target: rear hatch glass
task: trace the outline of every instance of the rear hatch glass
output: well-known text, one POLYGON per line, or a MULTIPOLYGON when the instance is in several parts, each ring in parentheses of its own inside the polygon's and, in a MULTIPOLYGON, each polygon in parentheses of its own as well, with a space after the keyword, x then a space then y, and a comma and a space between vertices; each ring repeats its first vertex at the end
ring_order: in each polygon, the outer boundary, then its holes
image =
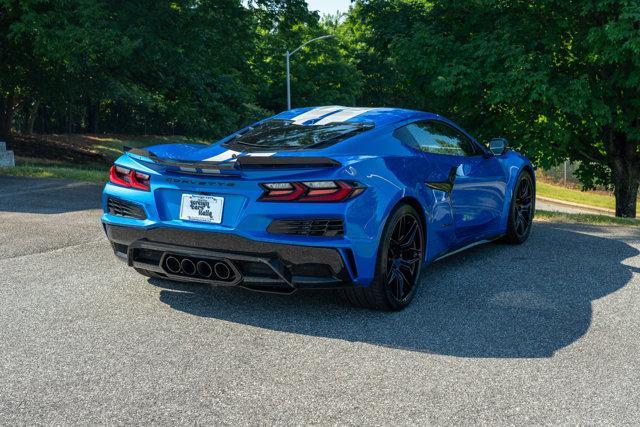
POLYGON ((226 142, 225 146, 238 151, 280 151, 314 149, 323 148, 337 143, 374 128, 374 124, 369 122, 358 122, 354 123, 346 122, 332 123, 321 125, 301 125, 289 120, 270 120, 247 129, 226 142))

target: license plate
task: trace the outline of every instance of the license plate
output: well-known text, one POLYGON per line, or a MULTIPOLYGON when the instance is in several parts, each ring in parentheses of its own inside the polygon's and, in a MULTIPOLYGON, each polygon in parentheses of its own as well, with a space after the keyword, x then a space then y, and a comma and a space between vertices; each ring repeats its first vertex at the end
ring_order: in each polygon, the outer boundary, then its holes
POLYGON ((183 220, 197 221, 218 224, 222 222, 222 218, 224 198, 220 197, 200 195, 183 194, 182 196, 180 214, 180 219, 183 220))

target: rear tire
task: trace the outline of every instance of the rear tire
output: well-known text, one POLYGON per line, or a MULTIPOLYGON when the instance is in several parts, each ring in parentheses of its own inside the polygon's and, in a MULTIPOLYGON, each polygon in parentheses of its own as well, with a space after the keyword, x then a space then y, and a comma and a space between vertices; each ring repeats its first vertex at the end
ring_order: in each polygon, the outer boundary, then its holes
POLYGON ((422 218, 414 208, 406 204, 400 204, 391 214, 384 228, 378 250, 375 275, 371 284, 366 287, 357 287, 341 290, 343 297, 354 306, 371 309, 391 311, 400 310, 408 306, 415 295, 424 258, 425 238, 422 218))
POLYGON ((522 244, 527 240, 531 232, 535 210, 535 188, 531 174, 525 170, 520 173, 514 190, 510 206, 507 229, 507 232, 503 240, 508 243, 513 244, 522 244))

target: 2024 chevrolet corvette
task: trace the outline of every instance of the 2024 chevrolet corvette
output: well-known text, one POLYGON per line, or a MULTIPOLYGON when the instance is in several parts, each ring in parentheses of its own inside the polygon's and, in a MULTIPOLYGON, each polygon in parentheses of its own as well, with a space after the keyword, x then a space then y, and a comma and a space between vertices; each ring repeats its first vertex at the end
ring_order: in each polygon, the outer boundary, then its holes
POLYGON ((193 144, 165 144, 142 149, 130 149, 115 162, 104 190, 102 222, 115 254, 144 275, 175 280, 237 286, 269 292, 290 293, 302 288, 337 289, 354 304, 375 309, 398 310, 409 304, 415 294, 422 266, 460 250, 484 242, 501 239, 511 243, 523 243, 530 234, 534 212, 535 194, 534 167, 525 157, 507 148, 505 139, 493 139, 487 149, 456 124, 436 114, 399 109, 328 106, 290 110, 247 127, 211 145, 193 144))

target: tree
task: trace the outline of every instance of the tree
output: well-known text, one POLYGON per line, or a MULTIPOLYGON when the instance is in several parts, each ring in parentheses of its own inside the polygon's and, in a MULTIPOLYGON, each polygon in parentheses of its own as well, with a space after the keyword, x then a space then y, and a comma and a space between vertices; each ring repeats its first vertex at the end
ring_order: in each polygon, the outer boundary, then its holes
POLYGON ((339 37, 348 46, 346 53, 362 75, 363 81, 358 103, 365 106, 402 106, 411 105, 415 98, 406 86, 397 62, 398 58, 392 44, 396 38, 410 32, 416 22, 420 22, 428 11, 429 2, 422 0, 359 0, 353 5, 339 31, 339 37))
MULTIPOLYGON (((513 2, 500 0, 441 0, 426 2, 405 0, 399 2, 414 7, 419 3, 423 11, 411 25, 396 29, 388 37, 397 84, 408 96, 405 105, 451 115, 484 138, 499 135, 507 136, 543 166, 549 166, 567 159, 582 161, 580 175, 586 187, 597 184, 614 186, 617 216, 635 217, 640 170, 640 125, 638 117, 640 102, 640 3, 630 0, 530 0, 513 2)), ((364 8, 386 2, 359 1, 364 8)), ((376 27, 372 20, 373 32, 389 30, 376 27)), ((384 13, 384 8, 378 7, 375 11, 384 13)))
POLYGON ((39 103, 53 112, 47 118, 62 117, 55 122, 57 131, 68 131, 75 124, 74 128, 96 131, 99 121, 110 130, 124 129, 134 132, 141 130, 149 114, 157 129, 169 126, 184 133, 217 136, 231 131, 265 113, 255 103, 255 97, 246 80, 250 74, 248 61, 253 51, 254 34, 251 28, 250 13, 238 0, 183 0, 169 1, 145 0, 134 2, 119 0, 0 0, 0 98, 0 135, 8 137, 16 112, 22 104, 28 110, 39 103))
MULTIPOLYGON (((316 12, 309 12, 305 0, 262 0, 251 3, 254 22, 257 29, 255 51, 250 63, 255 76, 254 89, 260 105, 272 111, 280 111, 286 109, 285 66, 285 51, 294 49, 306 41, 318 36, 337 33, 339 26, 335 19, 321 20, 316 12)), ((294 107, 328 104, 338 104, 353 105, 360 91, 360 74, 346 56, 347 45, 339 37, 312 44, 296 53, 291 62, 292 98, 294 107)))
POLYGON ((33 41, 31 37, 25 37, 18 29, 23 14, 30 4, 24 4, 18 1, 0 0, 0 28, 4 29, 0 33, 0 140, 9 138, 14 117, 18 109, 25 99, 28 88, 28 80, 35 70, 41 70, 42 58, 33 55, 33 41))

